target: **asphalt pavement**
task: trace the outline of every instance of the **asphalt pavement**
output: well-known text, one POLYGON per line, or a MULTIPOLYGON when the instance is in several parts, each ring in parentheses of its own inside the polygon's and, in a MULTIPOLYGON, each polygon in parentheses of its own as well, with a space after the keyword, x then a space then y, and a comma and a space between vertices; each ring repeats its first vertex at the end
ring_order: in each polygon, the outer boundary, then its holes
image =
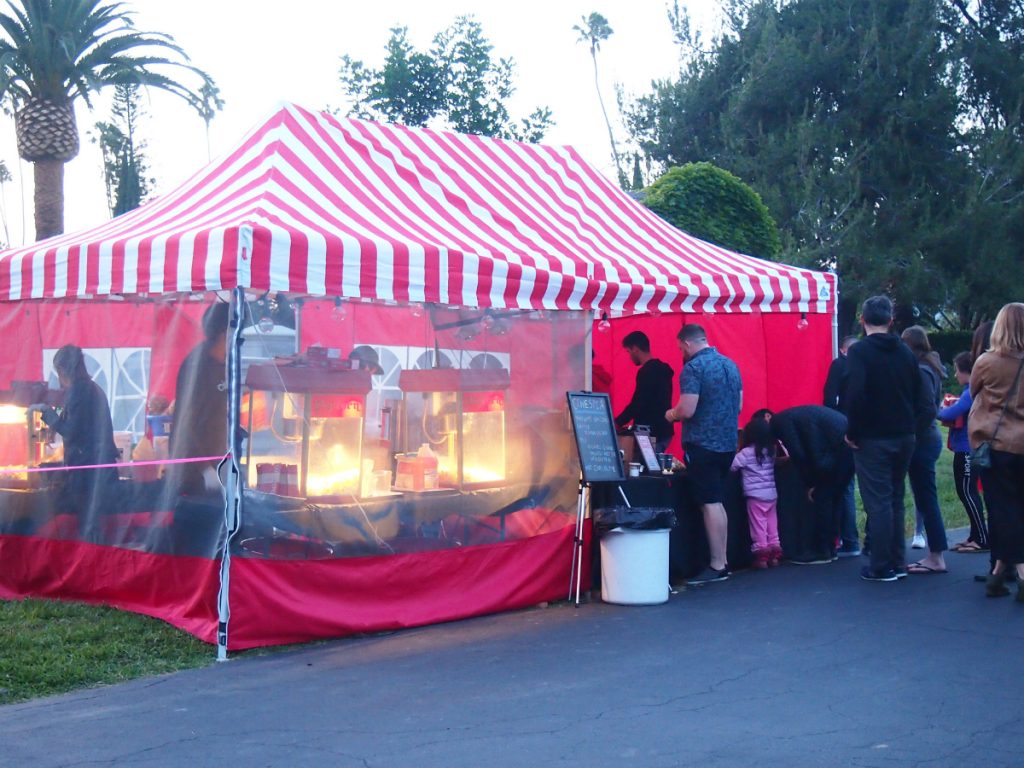
POLYGON ((742 766, 1023 766, 1024 756, 1022 649, 1024 606, 1009 598, 987 599, 973 577, 987 566, 987 556, 948 554, 948 574, 909 577, 897 583, 869 583, 859 580, 860 557, 819 567, 790 565, 675 594, 664 606, 560 605, 234 660, 199 669, 0 708, 0 766, 47 768, 79 766, 324 766, 349 767, 643 766, 647 768, 742 766))

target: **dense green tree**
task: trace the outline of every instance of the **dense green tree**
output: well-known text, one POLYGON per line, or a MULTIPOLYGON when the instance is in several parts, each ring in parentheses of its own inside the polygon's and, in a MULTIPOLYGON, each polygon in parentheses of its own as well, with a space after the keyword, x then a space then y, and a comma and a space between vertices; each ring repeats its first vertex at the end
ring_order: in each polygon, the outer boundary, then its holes
POLYGON ((955 291, 948 309, 950 320, 968 328, 992 317, 1002 304, 1024 296, 1024 173, 1024 3, 1019 0, 988 0, 978 3, 950 0, 945 13, 949 46, 959 66, 964 155, 968 160, 962 216, 948 228, 948 236, 956 246, 951 250, 965 267, 957 280, 951 281, 955 291))
POLYGON ((516 121, 510 116, 506 104, 514 93, 514 61, 510 58, 496 58, 480 24, 470 16, 461 16, 449 27, 436 35, 429 51, 417 51, 409 41, 406 27, 394 27, 386 46, 387 53, 381 68, 375 69, 346 55, 341 58, 340 79, 344 90, 353 105, 348 114, 363 118, 417 126, 437 124, 460 132, 526 141, 539 141, 552 123, 551 111, 546 108, 537 108, 527 117, 516 121))
POLYGON ((647 189, 643 201, 645 205, 678 228, 692 235, 732 250, 767 259, 775 258, 782 249, 777 228, 768 210, 757 193, 736 176, 707 162, 702 162, 671 168, 647 189))
POLYGON ((167 73, 186 74, 202 85, 211 81, 205 73, 189 64, 187 56, 169 35, 134 30, 131 13, 123 3, 100 0, 24 0, 9 3, 9 13, 0 13, 0 97, 13 99, 19 156, 34 164, 36 238, 41 239, 64 232, 63 166, 79 152, 79 136, 73 103, 79 98, 91 107, 90 96, 106 86, 133 83, 168 91, 200 110, 202 103, 198 90, 183 84, 167 73))
POLYGON ((665 166, 708 160, 742 177, 759 192, 780 227, 784 260, 839 271, 845 316, 851 320, 856 302, 869 292, 888 291, 908 315, 929 318, 963 296, 963 209, 968 203, 973 160, 959 128, 963 118, 957 60, 948 40, 951 30, 942 0, 789 0, 733 0, 726 5, 727 29, 707 48, 695 44, 682 13, 675 16, 675 34, 689 53, 678 79, 655 83, 653 91, 633 104, 628 117, 632 135, 649 157, 665 166))

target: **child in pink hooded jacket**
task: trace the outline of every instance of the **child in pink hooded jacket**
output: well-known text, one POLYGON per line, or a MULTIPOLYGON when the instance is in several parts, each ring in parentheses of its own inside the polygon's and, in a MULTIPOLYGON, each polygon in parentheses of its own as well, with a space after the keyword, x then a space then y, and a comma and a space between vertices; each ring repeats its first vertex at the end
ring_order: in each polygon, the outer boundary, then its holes
POLYGON ((782 554, 778 533, 777 512, 777 494, 774 471, 777 457, 785 454, 784 448, 773 438, 768 422, 761 418, 754 418, 745 426, 743 434, 744 448, 736 454, 730 470, 742 472, 743 489, 746 500, 754 561, 754 567, 761 568, 778 565, 782 554))

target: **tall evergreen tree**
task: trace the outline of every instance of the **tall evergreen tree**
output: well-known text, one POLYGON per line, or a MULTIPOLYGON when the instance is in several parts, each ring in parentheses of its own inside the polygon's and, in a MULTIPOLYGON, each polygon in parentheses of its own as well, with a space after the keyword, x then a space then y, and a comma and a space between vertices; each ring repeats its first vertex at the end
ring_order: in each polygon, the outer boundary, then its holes
MULTIPOLYGON (((728 28, 705 53, 696 47, 677 80, 657 83, 653 92, 636 102, 628 115, 632 133, 651 158, 665 165, 708 160, 748 181, 760 194, 781 228, 784 259, 816 267, 837 269, 843 281, 845 315, 849 319, 856 301, 867 291, 890 291, 909 313, 917 305, 928 311, 947 302, 949 286, 936 265, 948 263, 950 243, 940 235, 962 205, 958 184, 965 166, 955 128, 958 112, 956 85, 949 80, 950 57, 943 43, 939 0, 791 0, 736 0, 727 7, 728 28)), ((677 36, 686 39, 685 25, 677 24, 677 36)))
POLYGON ((139 206, 148 194, 151 180, 145 177, 149 170, 145 155, 146 142, 138 136, 138 125, 143 114, 138 85, 117 85, 115 89, 110 122, 96 122, 97 137, 96 141, 100 146, 104 163, 104 178, 109 209, 112 216, 118 216, 139 206))

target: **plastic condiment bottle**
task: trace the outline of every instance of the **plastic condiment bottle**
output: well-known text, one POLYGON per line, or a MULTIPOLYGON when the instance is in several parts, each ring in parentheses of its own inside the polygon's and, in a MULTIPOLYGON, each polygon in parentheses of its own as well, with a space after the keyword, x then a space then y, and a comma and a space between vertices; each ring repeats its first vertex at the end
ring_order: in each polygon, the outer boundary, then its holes
POLYGON ((438 460, 428 443, 422 443, 416 455, 420 461, 423 472, 423 486, 424 490, 430 490, 439 488, 438 473, 438 460))

